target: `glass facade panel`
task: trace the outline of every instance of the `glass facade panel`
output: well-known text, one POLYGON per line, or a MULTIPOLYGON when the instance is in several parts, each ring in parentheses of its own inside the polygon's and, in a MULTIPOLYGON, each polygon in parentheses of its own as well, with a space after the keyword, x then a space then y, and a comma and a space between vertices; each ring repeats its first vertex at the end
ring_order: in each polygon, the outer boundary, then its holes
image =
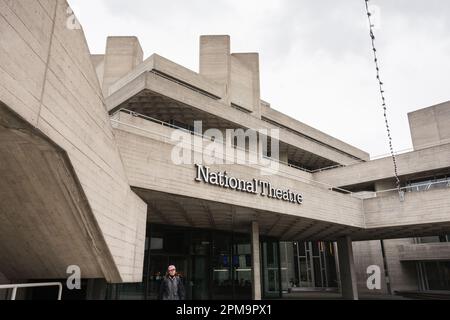
POLYGON ((289 282, 290 286, 289 289, 302 288, 316 289, 319 288, 338 288, 335 251, 333 243, 327 242, 299 242, 294 244, 293 249, 294 263, 292 264, 294 268, 293 276, 294 280, 289 282))
POLYGON ((251 250, 250 237, 246 235, 235 235, 233 242, 233 266, 234 292, 234 299, 245 299, 252 296, 252 263, 251 250))
POLYGON ((212 295, 214 299, 224 299, 228 298, 232 295, 233 291, 233 287, 231 267, 231 239, 231 235, 227 235, 218 233, 213 236, 213 272, 212 295))
MULTIPOLYGON (((246 234, 227 233, 214 230, 203 230, 157 225, 150 225, 148 229, 145 254, 143 282, 138 284, 108 285, 108 299, 130 299, 137 300, 144 299, 155 300, 159 298, 159 289, 166 272, 168 266, 173 264, 182 278, 186 289, 187 300, 252 299, 252 261, 250 232, 246 234)), ((281 288, 280 283, 279 258, 278 242, 267 242, 266 247, 266 265, 269 270, 262 269, 262 273, 266 272, 268 293, 279 296, 281 288)))
POLYGON ((263 240, 261 244, 262 254, 262 276, 263 296, 266 298, 277 298, 281 296, 281 278, 280 263, 279 242, 275 240, 263 240))

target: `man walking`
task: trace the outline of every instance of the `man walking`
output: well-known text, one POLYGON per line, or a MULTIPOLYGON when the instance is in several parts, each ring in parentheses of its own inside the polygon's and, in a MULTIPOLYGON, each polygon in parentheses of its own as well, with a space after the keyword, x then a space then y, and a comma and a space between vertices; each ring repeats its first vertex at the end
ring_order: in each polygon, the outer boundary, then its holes
POLYGON ((168 272, 165 278, 162 280, 160 290, 160 300, 185 300, 185 289, 182 280, 176 272, 176 267, 172 265, 168 267, 168 272))

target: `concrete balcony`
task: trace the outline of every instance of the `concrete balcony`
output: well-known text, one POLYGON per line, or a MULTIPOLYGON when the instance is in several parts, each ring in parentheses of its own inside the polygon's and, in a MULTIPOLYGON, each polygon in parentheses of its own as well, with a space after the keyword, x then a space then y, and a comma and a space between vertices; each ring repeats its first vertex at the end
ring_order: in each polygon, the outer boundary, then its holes
MULTIPOLYGON (((195 181, 196 173, 195 163, 183 164, 172 163, 172 151, 178 143, 170 138, 174 129, 164 125, 125 113, 113 115, 112 121, 118 144, 131 186, 136 189, 139 195, 149 203, 163 216, 182 223, 193 223, 195 227, 211 228, 204 206, 200 209, 195 203, 205 202, 216 209, 216 220, 225 220, 235 209, 244 226, 245 220, 259 219, 263 235, 265 230, 271 235, 287 240, 317 237, 324 239, 329 237, 335 239, 344 233, 354 231, 364 227, 362 208, 362 200, 340 192, 331 191, 329 186, 311 181, 309 173, 282 165, 278 169, 273 175, 262 176, 261 166, 257 164, 215 164, 211 165, 211 171, 224 171, 239 178, 249 181, 255 178, 268 181, 274 186, 300 192, 305 200, 302 206, 267 198, 218 188, 195 181), (175 208, 168 209, 167 202, 179 203, 175 208), (191 218, 187 222, 183 215, 191 218), (185 207, 184 212, 179 207, 185 207)), ((195 148, 193 158, 202 151, 195 148)), ((231 228, 231 224, 224 227, 231 228)), ((190 144, 185 148, 191 148, 190 144)))
MULTIPOLYGON (((450 204, 447 199, 448 189, 406 193, 404 201, 400 201, 398 193, 392 192, 381 197, 369 196, 361 197, 357 194, 344 194, 333 190, 331 186, 314 180, 312 174, 280 164, 277 173, 263 178, 277 186, 282 186, 302 193, 304 200, 303 206, 294 206, 290 204, 240 193, 235 193, 195 182, 195 163, 176 165, 171 160, 171 153, 177 142, 170 139, 174 129, 167 125, 121 112, 112 118, 117 140, 131 186, 139 190, 138 194, 144 199, 153 203, 160 215, 169 216, 178 210, 172 208, 168 213, 165 204, 170 199, 184 205, 190 199, 194 202, 208 202, 220 212, 217 219, 222 219, 236 208, 240 208, 242 221, 265 217, 260 222, 263 230, 268 230, 271 235, 286 240, 334 240, 344 234, 351 234, 354 240, 365 240, 399 238, 438 234, 450 227, 450 204), (174 199, 170 195, 178 197, 174 199)), ((246 180, 261 177, 261 168, 256 165, 235 164, 211 165, 212 171, 226 171, 246 180)), ((181 214, 205 221, 206 225, 200 223, 200 227, 211 227, 208 221, 202 218, 205 212, 201 213, 198 209, 193 208, 181 214)))
MULTIPOLYGON (((203 77, 190 71, 185 70, 181 67, 157 55, 153 55, 145 61, 133 71, 121 79, 111 87, 110 95, 106 99, 108 111, 113 112, 121 108, 133 110, 137 104, 140 110, 148 105, 153 111, 159 106, 152 101, 155 95, 170 100, 172 110, 182 111, 188 114, 193 112, 206 114, 210 120, 212 117, 216 121, 232 123, 241 128, 263 129, 268 130, 274 129, 274 125, 260 119, 252 114, 246 113, 231 107, 224 102, 213 97, 220 94, 220 87, 214 86, 206 87, 203 77), (164 68, 162 73, 156 68, 164 68), (172 75, 168 78, 166 74, 172 75)), ((355 157, 367 159, 368 155, 361 151, 356 152, 357 148, 344 147, 343 143, 338 144, 334 139, 326 139, 324 134, 320 135, 305 126, 300 128, 305 132, 303 136, 282 128, 280 132, 279 141, 293 147, 297 150, 306 152, 311 156, 322 159, 323 165, 318 167, 326 167, 338 164, 349 165, 355 163, 355 157), (347 152, 339 151, 342 146, 347 152), (318 144, 319 139, 324 140, 318 144), (308 136, 316 137, 312 139, 308 136)), ((165 104, 158 113, 167 112, 169 104, 165 104)), ((283 118, 277 120, 287 121, 283 118)))
POLYGON ((399 252, 400 260, 404 262, 409 261, 435 261, 450 260, 450 243, 428 243, 424 244, 399 245, 399 252))
MULTIPOLYGON (((344 187, 354 186, 387 179, 393 178, 392 171, 392 157, 388 157, 367 162, 357 163, 344 167, 332 169, 320 172, 314 174, 314 179, 322 182, 344 187)), ((423 172, 430 172, 444 169, 450 167, 450 144, 444 144, 442 145, 430 147, 419 150, 398 155, 397 160, 400 176, 406 176, 423 172)))

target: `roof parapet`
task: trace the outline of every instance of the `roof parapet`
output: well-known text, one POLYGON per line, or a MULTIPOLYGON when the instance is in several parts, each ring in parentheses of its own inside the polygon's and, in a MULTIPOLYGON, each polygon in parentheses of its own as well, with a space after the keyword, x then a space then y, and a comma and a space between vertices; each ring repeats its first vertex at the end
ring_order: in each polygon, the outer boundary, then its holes
POLYGON ((143 61, 143 50, 137 37, 131 36, 116 36, 112 37, 108 37, 107 40, 105 55, 103 81, 101 81, 104 98, 109 97, 109 89, 111 85, 130 72, 143 61))

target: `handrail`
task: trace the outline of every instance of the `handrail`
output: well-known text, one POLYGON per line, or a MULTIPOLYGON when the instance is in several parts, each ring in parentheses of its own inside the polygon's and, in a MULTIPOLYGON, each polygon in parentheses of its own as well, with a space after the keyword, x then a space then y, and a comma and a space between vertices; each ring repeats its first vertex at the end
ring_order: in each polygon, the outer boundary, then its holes
MULTIPOLYGON (((327 188, 330 191, 339 191, 348 195, 353 196, 353 192, 345 189, 328 184, 324 182, 314 180, 303 177, 295 176, 296 179, 300 179, 320 185, 327 188)), ((150 133, 165 137, 166 138, 171 138, 163 134, 146 129, 123 122, 113 118, 120 110, 113 114, 110 120, 113 123, 120 125, 122 125, 150 133)), ((302 169, 277 160, 269 157, 263 157, 269 160, 303 171, 308 172, 306 169, 302 170, 302 169)), ((187 130, 181 127, 180 129, 193 135, 197 135, 203 137, 204 136, 194 132, 187 130)), ((128 112, 132 115, 139 117, 139 114, 135 112, 129 110, 123 109, 122 111, 128 112)), ((163 125, 168 125, 173 128, 177 127, 163 122, 159 120, 154 120, 158 123, 163 123, 163 125)), ((283 171, 282 172, 290 176, 294 176, 287 172, 283 171)), ((248 150, 244 150, 240 148, 236 148, 243 151, 248 152, 248 150)), ((144 116, 144 118, 149 118, 151 117, 144 116)), ((205 138, 210 139, 210 136, 205 138)))
POLYGON ((4 285, 0 285, 0 290, 13 289, 10 300, 16 300, 17 289, 22 288, 26 288, 45 287, 50 287, 57 286, 59 287, 58 291, 58 295, 57 299, 58 301, 62 299, 62 292, 63 288, 62 284, 58 282, 53 282, 55 283, 44 283, 24 284, 16 284, 4 285))
MULTIPOLYGON (((420 184, 416 184, 407 186, 400 188, 400 192, 401 191, 405 191, 412 190, 416 188, 425 187, 427 187, 427 189, 421 191, 426 191, 430 190, 431 186, 441 184, 447 184, 445 188, 450 188, 450 180, 445 180, 443 181, 429 182, 420 184)), ((378 191, 374 192, 376 193, 385 193, 390 192, 399 191, 399 189, 397 188, 395 189, 390 189, 378 191)))
MULTIPOLYGON (((174 125, 168 123, 124 108, 121 108, 115 112, 111 117, 111 121, 116 123, 125 125, 130 126, 130 125, 116 120, 112 118, 119 113, 122 112, 129 114, 133 116, 145 119, 173 129, 178 129, 190 134, 206 139, 211 139, 211 137, 206 136, 202 134, 174 125)), ((342 192, 349 195, 353 197, 359 198, 357 193, 345 189, 340 187, 333 186, 329 184, 311 179, 305 178, 301 178, 301 179, 327 187, 331 191, 337 191, 342 192)), ((303 168, 263 155, 263 159, 264 158, 307 173, 314 173, 322 171, 329 169, 327 168, 320 169, 314 171, 303 168)), ((399 191, 408 190, 417 187, 427 186, 431 186, 437 184, 441 184, 444 182, 440 181, 440 182, 427 183, 411 186, 402 187, 399 191)), ((397 191, 400 189, 392 189, 382 190, 374 192, 376 194, 397 191)), ((250 153, 255 153, 249 150, 245 150, 236 146, 232 146, 236 149, 250 153)), ((139 127, 131 126, 139 130, 148 131, 151 133, 156 133, 139 127)), ((403 152, 407 152, 410 150, 406 149, 396 153, 399 154, 403 152)), ((330 169, 334 167, 346 167, 343 165, 339 165, 337 166, 329 167, 330 169)), ((219 143, 225 144, 225 142, 218 140, 214 140, 219 143)), ((288 174, 287 171, 283 173, 288 174)))
MULTIPOLYGON (((359 160, 345 165, 341 164, 339 164, 314 170, 310 173, 319 173, 321 172, 339 168, 343 168, 358 164, 367 163, 369 162, 364 160, 363 160, 359 160)), ((391 153, 387 154, 379 155, 375 156, 371 156, 370 161, 382 160, 383 159, 391 157, 391 153)), ((415 150, 412 148, 407 148, 409 149, 398 150, 400 151, 395 151, 395 155, 401 155, 409 152, 413 152, 415 150)))
MULTIPOLYGON (((206 136, 203 134, 183 128, 151 117, 147 116, 125 108, 121 108, 114 113, 111 117, 112 117, 121 112, 127 113, 132 116, 142 118, 169 128, 180 130, 193 135, 207 140, 211 140, 211 137, 206 136)), ((290 164, 274 158, 262 155, 264 158, 278 163, 283 164, 292 168, 303 171, 309 173, 314 172, 305 168, 290 164)), ((255 153, 251 151, 241 148, 237 146, 232 146, 237 150, 253 154, 255 153)), ((222 140, 214 140, 220 143, 226 145, 226 142, 222 140)), ((258 155, 260 154, 255 154, 258 155)))

